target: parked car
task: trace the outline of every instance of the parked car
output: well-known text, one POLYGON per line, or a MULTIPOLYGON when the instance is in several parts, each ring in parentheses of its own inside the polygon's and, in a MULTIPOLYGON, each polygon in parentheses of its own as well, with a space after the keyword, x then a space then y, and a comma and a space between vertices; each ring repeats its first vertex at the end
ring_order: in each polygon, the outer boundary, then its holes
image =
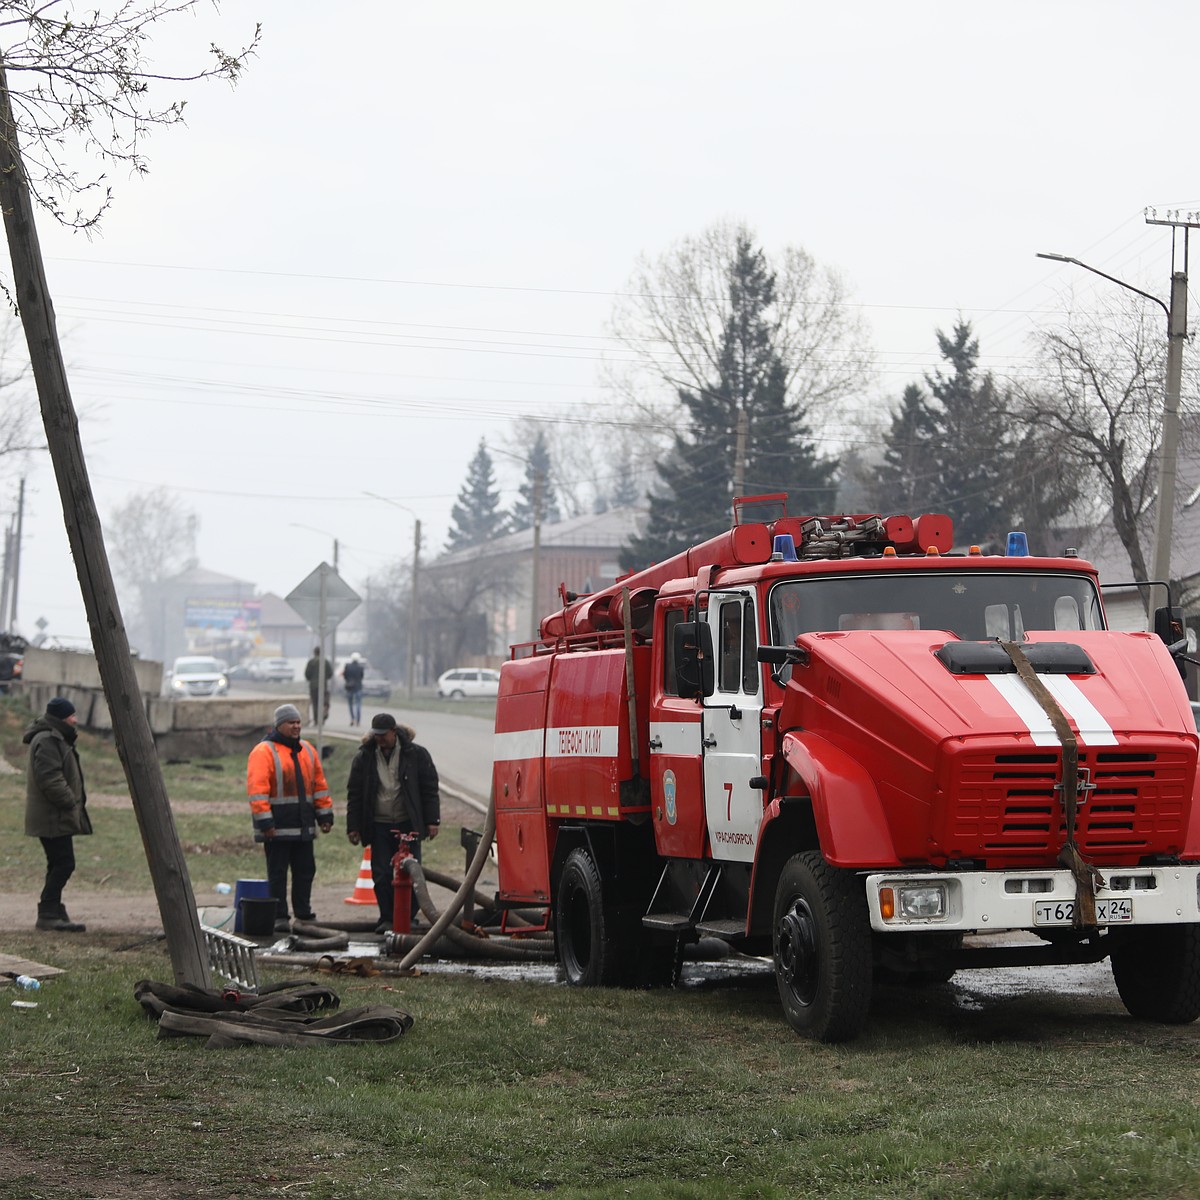
POLYGON ((258 681, 279 682, 290 682, 294 680, 294 671, 289 659, 281 657, 269 657, 250 661, 250 677, 258 681))
POLYGON ((222 696, 228 691, 229 685, 226 675, 226 663, 217 658, 196 656, 179 657, 174 661, 169 677, 169 694, 178 698, 192 698, 222 696))
POLYGON ((383 697, 389 697, 393 687, 392 682, 385 677, 382 672, 377 669, 369 667, 365 669, 362 690, 364 696, 383 697))
POLYGON ((475 698, 495 698, 498 694, 500 676, 497 670, 478 668, 454 668, 442 674, 437 681, 437 697, 442 698, 456 699, 475 698))

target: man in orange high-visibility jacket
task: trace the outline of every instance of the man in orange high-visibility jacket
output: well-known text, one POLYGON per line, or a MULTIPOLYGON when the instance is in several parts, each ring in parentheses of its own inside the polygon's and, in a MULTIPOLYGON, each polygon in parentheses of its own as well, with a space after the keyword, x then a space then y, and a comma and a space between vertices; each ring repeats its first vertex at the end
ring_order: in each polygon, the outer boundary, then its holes
POLYGON ((287 879, 291 869, 293 909, 298 920, 315 920, 310 897, 316 870, 313 844, 317 829, 328 834, 333 824, 333 806, 322 764, 314 747, 300 737, 302 719, 297 707, 286 703, 275 710, 273 728, 248 756, 247 787, 254 826, 254 840, 264 844, 270 893, 277 903, 276 931, 288 930, 287 879))

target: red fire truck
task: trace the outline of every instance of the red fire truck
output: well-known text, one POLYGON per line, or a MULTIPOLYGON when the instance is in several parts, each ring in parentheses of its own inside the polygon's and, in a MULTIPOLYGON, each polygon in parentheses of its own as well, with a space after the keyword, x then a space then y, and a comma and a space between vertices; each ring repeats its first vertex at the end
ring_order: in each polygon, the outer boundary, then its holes
POLYGON ((1178 660, 1185 647, 1178 608, 1157 609, 1154 634, 1108 630, 1096 570, 1073 554, 1035 558, 1013 534, 1006 554, 952 553, 952 524, 944 515, 788 518, 784 496, 735 500, 732 529, 593 595, 572 597, 541 623, 539 640, 514 647, 502 670, 497 708, 494 795, 501 904, 547 911, 567 980, 573 985, 670 984, 677 980, 683 943, 713 936, 750 955, 772 955, 784 1013, 795 1031, 830 1042, 854 1037, 866 1021, 875 980, 939 981, 963 967, 1094 962, 1108 957, 1123 1003, 1137 1018, 1186 1023, 1200 1014, 1200 806, 1196 802, 1197 735, 1178 660))

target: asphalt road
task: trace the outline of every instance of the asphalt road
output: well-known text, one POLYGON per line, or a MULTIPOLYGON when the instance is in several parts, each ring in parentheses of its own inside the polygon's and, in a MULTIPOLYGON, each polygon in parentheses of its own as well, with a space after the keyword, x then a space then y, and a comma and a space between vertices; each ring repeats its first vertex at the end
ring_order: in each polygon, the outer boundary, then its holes
MULTIPOLYGON (((486 805, 490 788, 493 756, 493 720, 454 712, 454 702, 446 701, 446 711, 408 710, 394 704, 382 705, 365 701, 363 707, 363 727, 350 727, 344 696, 335 696, 331 705, 329 722, 325 726, 326 737, 360 738, 376 712, 388 711, 401 723, 415 730, 416 741, 429 750, 442 780, 486 805)), ((316 729, 307 726, 303 735, 310 740, 315 740, 316 729)))

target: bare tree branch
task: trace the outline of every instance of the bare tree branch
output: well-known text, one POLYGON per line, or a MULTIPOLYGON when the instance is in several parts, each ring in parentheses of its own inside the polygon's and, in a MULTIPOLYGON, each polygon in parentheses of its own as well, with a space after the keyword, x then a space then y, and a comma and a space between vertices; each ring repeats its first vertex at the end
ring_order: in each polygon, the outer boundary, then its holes
POLYGON ((1065 464, 1091 479, 1090 499, 1109 513, 1136 578, 1146 578, 1146 561, 1140 534, 1141 520, 1153 498, 1156 481, 1154 467, 1160 434, 1166 346, 1158 313, 1143 301, 1123 296, 1095 315, 1070 314, 1064 326, 1041 331, 1033 337, 1043 377, 1037 385, 1024 387, 1018 417, 1051 433, 1065 464))
POLYGON ((200 0, 128 0, 78 17, 64 0, 15 0, 4 5, 5 18, 0 21, 0 52, 7 74, 14 123, 34 201, 62 224, 85 230, 94 228, 112 200, 105 173, 83 174, 71 163, 81 154, 143 175, 149 168, 141 146, 153 129, 182 122, 186 103, 176 98, 159 100, 152 92, 156 83, 185 83, 216 78, 235 84, 260 41, 261 27, 256 26, 251 41, 234 53, 211 43, 209 65, 178 72, 153 71, 148 68, 148 44, 154 26, 161 20, 193 11, 200 0))

